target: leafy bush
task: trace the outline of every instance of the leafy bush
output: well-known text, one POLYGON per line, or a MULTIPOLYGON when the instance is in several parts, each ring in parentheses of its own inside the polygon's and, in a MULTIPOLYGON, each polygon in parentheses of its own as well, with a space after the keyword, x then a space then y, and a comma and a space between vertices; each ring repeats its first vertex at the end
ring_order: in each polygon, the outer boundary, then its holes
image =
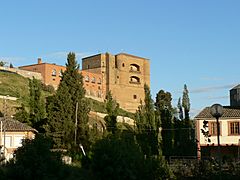
POLYGON ((43 82, 42 85, 42 90, 48 92, 52 94, 55 92, 55 88, 51 85, 45 85, 43 82))
MULTIPOLYGON (((173 177, 164 159, 152 157, 153 158, 145 158, 139 147, 135 142, 133 134, 119 134, 117 135, 110 135, 96 143, 95 147, 93 148, 92 157, 89 159, 87 164, 91 163, 90 168, 96 179, 100 179, 108 180, 106 179, 125 180, 123 179, 129 180, 154 179, 167 179, 173 177)), ((86 163, 82 165, 86 168, 86 163)))

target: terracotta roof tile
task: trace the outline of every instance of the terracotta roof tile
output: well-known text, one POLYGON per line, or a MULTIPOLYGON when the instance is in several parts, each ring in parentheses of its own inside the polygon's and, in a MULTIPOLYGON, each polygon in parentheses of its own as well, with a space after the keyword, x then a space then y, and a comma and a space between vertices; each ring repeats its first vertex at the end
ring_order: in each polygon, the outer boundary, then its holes
POLYGON ((6 118, 1 118, 0 116, 0 121, 4 122, 3 123, 3 129, 5 128, 6 131, 32 131, 37 132, 37 130, 25 124, 13 119, 9 118, 5 119, 6 118))
MULTIPOLYGON (((240 118, 240 108, 235 108, 228 106, 224 106, 223 109, 223 113, 222 118, 240 118)), ((195 118, 195 119, 210 118, 214 118, 210 113, 210 107, 207 107, 203 109, 195 118)))

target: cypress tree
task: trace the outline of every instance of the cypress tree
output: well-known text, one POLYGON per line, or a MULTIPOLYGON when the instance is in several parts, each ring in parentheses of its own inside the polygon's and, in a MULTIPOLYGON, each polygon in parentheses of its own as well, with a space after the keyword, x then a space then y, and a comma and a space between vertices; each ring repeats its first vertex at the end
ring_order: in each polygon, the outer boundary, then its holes
MULTIPOLYGON (((29 93, 30 91, 29 110, 30 118, 29 120, 32 126, 38 130, 39 130, 43 120, 44 120, 45 116, 45 104, 44 100, 42 96, 42 89, 41 82, 33 77, 33 79, 31 80, 29 80, 29 93)), ((23 114, 25 110, 25 109, 23 106, 23 114)))
POLYGON ((174 131, 171 129, 173 129, 172 114, 173 109, 171 103, 172 100, 171 93, 167 92, 164 92, 164 90, 161 90, 157 93, 155 105, 157 113, 159 116, 161 123, 162 130, 161 134, 162 136, 162 152, 164 156, 168 159, 168 158, 172 153, 173 149, 173 145, 174 131))
POLYGON ((136 115, 137 136, 138 143, 140 144, 141 148, 145 155, 149 157, 153 155, 159 155, 161 154, 160 143, 161 137, 159 132, 160 124, 159 119, 155 116, 154 103, 151 97, 150 89, 146 84, 144 87, 145 94, 144 105, 141 101, 141 105, 138 108, 136 115))
POLYGON ((189 115, 190 107, 190 101, 188 93, 189 93, 187 87, 186 83, 184 86, 182 101, 182 106, 184 109, 185 119, 188 120, 190 119, 189 115))
POLYGON ((107 129, 108 131, 113 133, 113 135, 116 131, 117 127, 117 117, 119 108, 119 104, 114 100, 110 91, 109 91, 106 96, 106 101, 105 101, 107 113, 108 114, 104 119, 106 122, 107 129))
POLYGON ((183 120, 183 111, 181 102, 181 98, 179 98, 178 101, 177 108, 178 106, 179 119, 182 120, 183 120))
POLYGON ((52 97, 48 98, 48 122, 47 126, 45 126, 48 136, 52 137, 56 148, 65 148, 70 149, 75 147, 75 132, 77 132, 76 145, 82 144, 84 148, 87 144, 88 134, 88 114, 90 110, 86 101, 84 97, 85 95, 85 90, 83 86, 83 78, 79 70, 79 66, 75 58, 76 58, 74 53, 69 53, 67 59, 66 67, 66 71, 64 72, 58 88, 55 95, 52 97))

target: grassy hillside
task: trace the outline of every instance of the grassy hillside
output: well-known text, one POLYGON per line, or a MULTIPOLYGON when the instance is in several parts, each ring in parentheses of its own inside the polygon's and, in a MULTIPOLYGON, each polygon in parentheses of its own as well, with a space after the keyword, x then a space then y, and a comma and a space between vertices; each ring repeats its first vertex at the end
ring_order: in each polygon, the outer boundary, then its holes
POLYGON ((28 96, 29 92, 28 91, 28 79, 21 76, 17 74, 8 72, 0 71, 0 95, 8 95, 14 97, 20 98, 28 96))
MULTIPOLYGON (((100 102, 96 100, 89 98, 87 98, 89 102, 89 105, 92 111, 104 113, 107 113, 105 106, 105 103, 104 102, 100 102)), ((131 117, 129 118, 134 118, 134 114, 126 111, 122 109, 119 110, 119 115, 122 116, 131 117)))
MULTIPOLYGON (((17 74, 9 72, 4 71, 0 71, 0 95, 8 95, 13 97, 17 97, 18 99, 16 102, 8 100, 9 112, 14 112, 14 109, 19 106, 23 103, 23 104, 27 105, 28 100, 29 96, 29 92, 28 88, 29 80, 17 74)), ((88 99, 91 110, 97 112, 106 113, 105 104, 104 102, 100 102, 92 99, 90 98, 86 98, 88 99)), ((120 109, 119 114, 122 116, 126 116, 132 118, 133 118, 134 114, 120 109)), ((43 91, 43 93, 45 97, 51 95, 48 91, 43 91)), ((0 98, 0 112, 2 109, 3 99, 2 101, 0 98)))

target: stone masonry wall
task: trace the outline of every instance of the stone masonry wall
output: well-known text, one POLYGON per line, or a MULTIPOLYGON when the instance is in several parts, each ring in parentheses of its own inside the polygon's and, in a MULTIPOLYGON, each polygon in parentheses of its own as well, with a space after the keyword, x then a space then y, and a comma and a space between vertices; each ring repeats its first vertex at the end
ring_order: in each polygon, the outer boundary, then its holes
POLYGON ((16 73, 24 77, 32 79, 34 77, 35 79, 42 80, 42 76, 41 73, 29 71, 23 70, 17 68, 3 67, 0 66, 0 70, 8 71, 11 72, 16 73))

